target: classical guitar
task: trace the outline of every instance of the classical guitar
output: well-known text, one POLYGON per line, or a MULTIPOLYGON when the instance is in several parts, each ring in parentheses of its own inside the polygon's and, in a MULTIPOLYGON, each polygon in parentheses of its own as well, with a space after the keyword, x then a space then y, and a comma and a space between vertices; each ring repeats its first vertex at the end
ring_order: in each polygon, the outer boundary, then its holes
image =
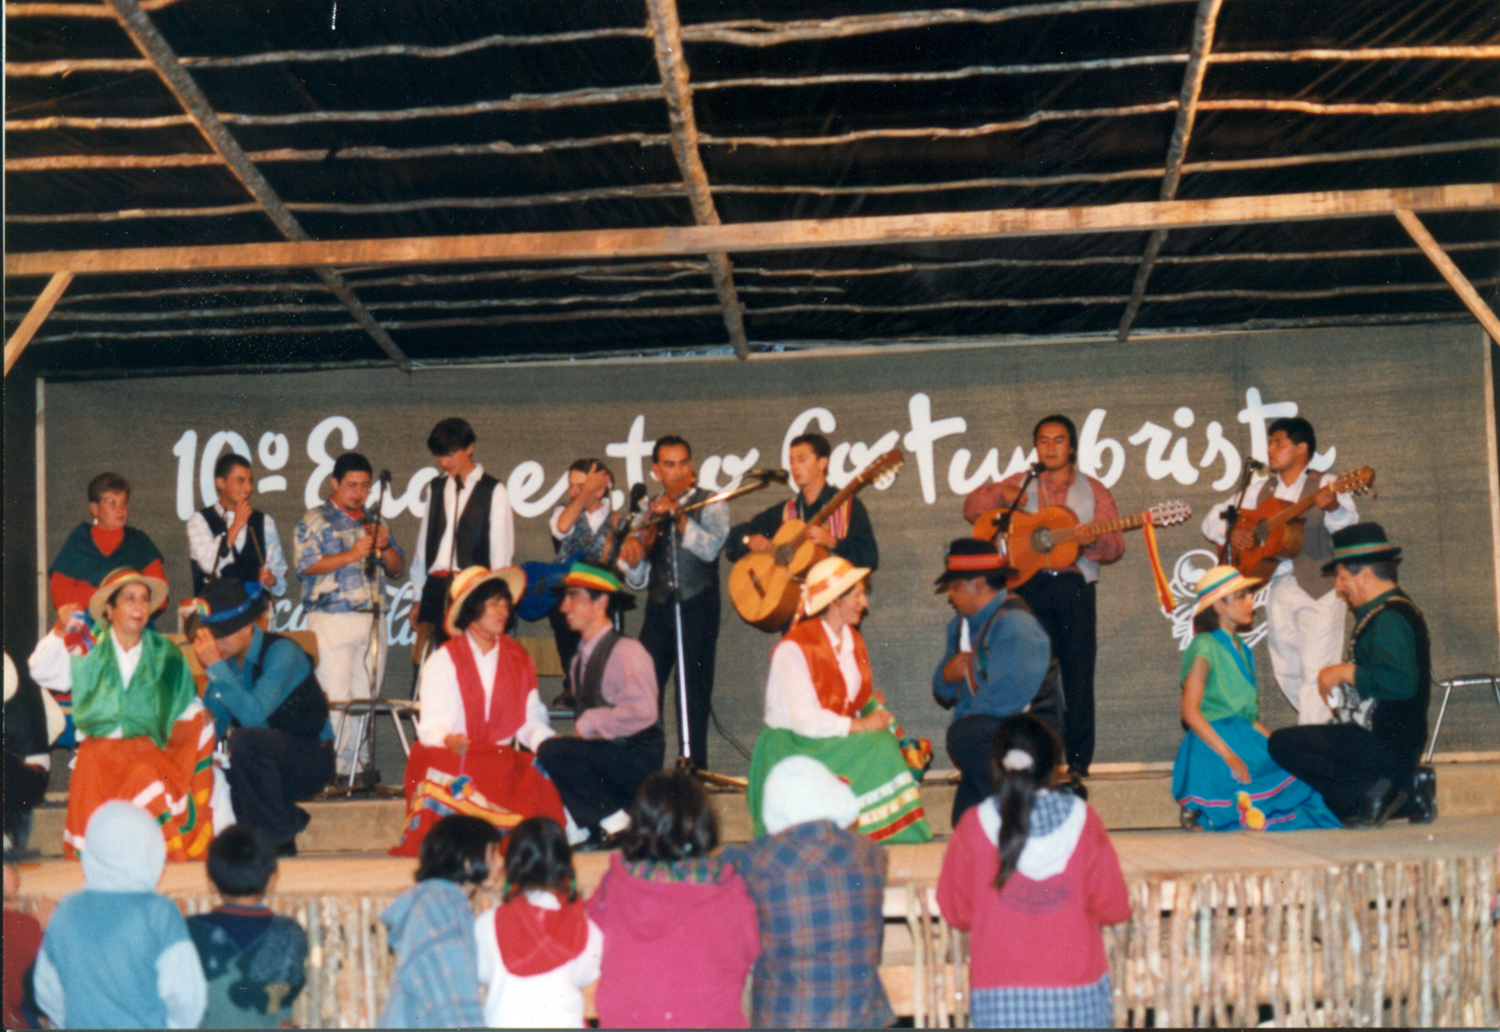
POLYGON ((773 539, 771 551, 763 553, 750 553, 737 562, 731 572, 728 584, 730 598, 740 616, 748 623, 762 630, 773 633, 781 631, 793 615, 800 600, 802 579, 808 569, 829 553, 808 539, 808 528, 823 525, 829 517, 865 486, 873 482, 888 485, 904 462, 904 456, 899 448, 884 453, 862 471, 807 521, 790 520, 783 523, 773 539))
MULTIPOLYGON (((1247 576, 1269 578, 1282 560, 1296 557, 1301 552, 1305 522, 1302 516, 1314 503, 1315 493, 1295 502, 1268 497, 1254 509, 1239 513, 1233 530, 1246 529, 1254 535, 1256 545, 1243 551, 1234 548, 1229 542, 1233 532, 1219 548, 1219 561, 1236 567, 1247 576)), ((1365 465, 1343 474, 1327 486, 1336 494, 1349 493, 1362 494, 1372 489, 1376 471, 1365 465)))
MULTIPOLYGON (((1137 529, 1148 523, 1158 527, 1172 526, 1191 517, 1191 507, 1183 501, 1163 502, 1142 513, 1079 525, 1077 516, 1066 506, 1050 506, 1033 513, 1016 510, 1011 515, 1011 524, 1000 547, 1009 554, 1009 563, 1018 571, 1007 580, 1007 588, 1015 589, 1043 569, 1063 569, 1076 561, 1080 548, 1076 538, 1081 531, 1099 535, 1120 530, 1137 529)), ((974 522, 973 537, 994 541, 999 533, 999 524, 1007 509, 998 507, 985 513, 974 522)))

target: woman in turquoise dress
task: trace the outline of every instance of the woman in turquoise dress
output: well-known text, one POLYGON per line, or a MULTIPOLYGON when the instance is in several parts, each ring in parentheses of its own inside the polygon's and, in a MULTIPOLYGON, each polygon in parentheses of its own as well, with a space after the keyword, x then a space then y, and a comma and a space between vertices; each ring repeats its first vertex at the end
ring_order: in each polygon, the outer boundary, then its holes
POLYGON ((1259 721, 1254 654, 1236 631, 1252 622, 1254 588, 1262 581, 1245 577, 1232 566, 1217 566, 1203 574, 1197 585, 1193 638, 1183 656, 1181 718, 1187 731, 1174 763, 1173 793, 1181 807, 1182 825, 1189 830, 1210 829, 1293 830, 1342 826, 1315 790, 1286 772, 1271 759, 1267 747, 1268 730, 1259 721))

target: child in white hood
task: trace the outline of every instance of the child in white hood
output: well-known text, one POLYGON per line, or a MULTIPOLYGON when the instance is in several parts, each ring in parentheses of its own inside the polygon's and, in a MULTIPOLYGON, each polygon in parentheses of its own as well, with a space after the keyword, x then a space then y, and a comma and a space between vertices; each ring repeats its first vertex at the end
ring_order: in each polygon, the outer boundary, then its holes
POLYGON ((155 891, 166 861, 166 846, 156 822, 148 812, 118 799, 101 805, 90 818, 85 831, 88 847, 83 856, 84 887, 60 901, 46 929, 34 976, 37 1005, 58 1028, 196 1028, 206 1007, 207 989, 202 967, 182 913, 173 901, 155 891))

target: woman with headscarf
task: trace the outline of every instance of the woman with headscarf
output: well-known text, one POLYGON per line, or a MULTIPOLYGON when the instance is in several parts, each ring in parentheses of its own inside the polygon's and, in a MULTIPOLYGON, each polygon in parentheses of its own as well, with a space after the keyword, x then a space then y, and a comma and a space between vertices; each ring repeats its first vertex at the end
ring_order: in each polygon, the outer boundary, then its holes
POLYGON ((211 794, 213 786, 214 723, 200 701, 184 654, 171 641, 148 627, 150 616, 167 599, 167 582, 131 569, 120 569, 106 576, 90 601, 89 612, 97 627, 103 627, 96 647, 83 656, 69 656, 62 634, 76 608, 65 603, 51 632, 43 638, 30 658, 28 669, 39 685, 52 691, 73 691, 73 718, 80 742, 70 784, 64 835, 65 856, 84 853, 87 822, 99 805, 116 798, 130 802, 152 814, 161 830, 170 860, 203 859, 212 836, 211 794))

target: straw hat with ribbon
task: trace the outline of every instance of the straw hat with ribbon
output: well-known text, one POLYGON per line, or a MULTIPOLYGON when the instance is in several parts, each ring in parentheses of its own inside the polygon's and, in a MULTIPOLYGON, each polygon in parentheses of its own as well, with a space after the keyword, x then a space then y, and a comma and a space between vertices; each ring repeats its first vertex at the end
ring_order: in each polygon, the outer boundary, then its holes
POLYGON ((951 542, 945 551, 944 570, 934 582, 936 594, 942 594, 951 581, 994 575, 1009 577, 1017 572, 999 552, 995 543, 976 538, 971 537, 957 539, 951 542))
POLYGON ((151 577, 131 568, 119 568, 107 575, 91 597, 88 610, 95 625, 100 627, 104 622, 104 609, 116 592, 130 583, 143 583, 148 587, 150 594, 150 611, 154 613, 167 601, 169 587, 165 581, 155 577, 151 577))
POLYGON ((1227 565, 1219 565, 1210 569, 1200 576, 1195 590, 1196 600, 1194 611, 1195 616, 1218 600, 1243 588, 1251 588, 1263 583, 1263 579, 1247 577, 1234 567, 1227 565))
POLYGON ((526 574, 520 566, 510 566, 492 570, 476 565, 464 569, 454 576, 450 589, 451 600, 445 614, 445 629, 451 637, 459 637, 464 631, 456 625, 456 620, 464 603, 471 593, 489 581, 503 581, 509 589, 512 610, 523 596, 526 583, 526 574))
POLYGON ((802 608, 805 615, 810 617, 819 613, 871 572, 869 568, 855 567, 845 558, 833 556, 820 561, 809 570, 802 591, 802 608))

